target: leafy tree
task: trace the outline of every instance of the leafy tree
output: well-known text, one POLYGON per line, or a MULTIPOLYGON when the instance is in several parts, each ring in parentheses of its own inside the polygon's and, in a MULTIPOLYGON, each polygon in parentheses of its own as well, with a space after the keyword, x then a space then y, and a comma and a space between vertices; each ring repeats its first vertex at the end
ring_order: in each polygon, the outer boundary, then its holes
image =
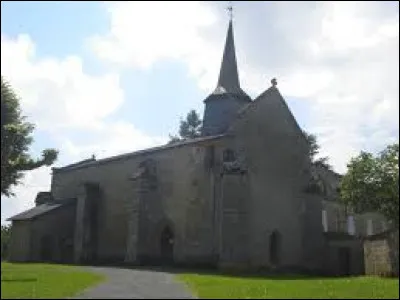
POLYGON ((181 138, 175 135, 171 135, 170 133, 169 137, 170 139, 168 143, 169 144, 171 144, 176 143, 181 141, 181 138))
POLYGON ((51 149, 42 150, 42 159, 35 159, 31 158, 28 152, 33 139, 31 135, 34 128, 33 124, 27 122, 25 117, 21 115, 21 111, 18 98, 10 85, 6 82, 2 75, 1 80, 1 195, 9 196, 14 195, 11 190, 12 186, 17 185, 23 177, 24 172, 38 168, 44 165, 49 166, 57 159, 58 151, 51 149))
POLYGON ((202 121, 199 116, 197 112, 195 110, 191 110, 187 115, 185 120, 180 120, 179 136, 174 136, 170 135, 170 139, 169 143, 173 143, 188 139, 192 139, 201 136, 201 131, 202 121))
POLYGON ((10 239, 11 233, 11 226, 9 225, 1 225, 1 259, 3 260, 8 258, 8 252, 10 239))
POLYGON ((319 166, 317 165, 322 166, 328 169, 332 169, 332 168, 328 162, 328 157, 324 157, 316 158, 316 157, 319 152, 320 146, 318 145, 316 136, 314 134, 310 134, 304 131, 303 132, 309 144, 309 156, 313 164, 319 166))
POLYGON ((342 179, 340 184, 341 200, 359 213, 370 211, 374 211, 382 213, 392 224, 398 227, 399 222, 399 145, 398 143, 386 147, 382 152, 375 156, 372 153, 362 152, 356 157, 352 158, 348 166, 348 171, 342 179))

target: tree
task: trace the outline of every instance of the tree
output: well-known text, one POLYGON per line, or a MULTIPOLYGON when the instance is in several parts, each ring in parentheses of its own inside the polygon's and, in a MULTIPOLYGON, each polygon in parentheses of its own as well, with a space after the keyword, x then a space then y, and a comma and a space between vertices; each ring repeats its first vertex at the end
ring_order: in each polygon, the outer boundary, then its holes
POLYGON ((308 142, 309 146, 309 156, 311 160, 312 163, 317 166, 322 166, 326 168, 331 170, 332 168, 328 162, 328 157, 324 157, 316 158, 316 156, 319 152, 320 146, 318 145, 316 136, 314 134, 310 134, 304 131, 303 132, 308 142))
POLYGON ((394 225, 398 227, 399 223, 399 144, 397 143, 386 147, 382 152, 375 156, 367 152, 361 152, 357 157, 352 158, 348 166, 348 170, 342 179, 340 185, 341 202, 353 208, 356 213, 361 213, 371 211, 378 212, 384 215, 394 225))
POLYGON ((11 233, 11 226, 9 225, 1 225, 1 260, 7 259, 8 258, 8 254, 9 244, 11 233))
POLYGON ((15 194, 11 190, 12 186, 17 185, 23 177, 24 172, 38 168, 44 165, 49 166, 57 159, 58 153, 55 149, 48 149, 42 150, 42 159, 35 159, 31 158, 28 152, 33 139, 31 135, 34 129, 34 125, 26 121, 26 117, 22 116, 18 98, 9 84, 1 75, 1 195, 10 196, 15 194))
POLYGON ((199 116, 197 112, 195 110, 191 110, 187 115, 185 120, 180 120, 179 136, 176 136, 170 135, 170 139, 169 143, 173 143, 188 139, 192 139, 201 136, 201 131, 202 121, 199 116))

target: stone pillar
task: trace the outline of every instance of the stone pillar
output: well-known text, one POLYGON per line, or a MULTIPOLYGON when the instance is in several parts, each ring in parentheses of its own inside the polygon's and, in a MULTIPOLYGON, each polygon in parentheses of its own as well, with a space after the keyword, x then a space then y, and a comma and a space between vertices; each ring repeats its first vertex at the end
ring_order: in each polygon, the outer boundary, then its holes
POLYGON ((139 211, 140 189, 140 176, 136 176, 138 177, 131 178, 132 182, 133 195, 137 195, 135 197, 128 200, 128 210, 129 212, 127 240, 126 247, 126 252, 124 261, 127 263, 136 263, 137 261, 138 247, 139 221, 139 215, 140 209, 139 211))
POLYGON ((126 251, 125 260, 123 260, 127 263, 135 263, 137 260, 137 252, 138 230, 137 213, 132 213, 128 222, 128 233, 126 251))
POLYGON ((219 213, 218 206, 218 202, 217 204, 219 194, 218 193, 218 184, 216 176, 214 171, 210 171, 210 186, 211 196, 210 194, 212 209, 211 207, 212 215, 212 238, 213 244, 212 253, 213 257, 216 261, 217 262, 219 258, 219 225, 218 220, 219 222, 218 213, 219 213))
POLYGON ((249 184, 246 175, 234 173, 232 174, 224 174, 221 180, 221 187, 222 191, 219 208, 220 212, 219 219, 219 226, 220 258, 219 265, 222 267, 226 265, 238 266, 245 266, 248 262, 248 255, 249 251, 248 246, 249 240, 248 229, 249 231, 248 208, 248 204, 251 200, 250 199, 249 184))
POLYGON ((87 196, 85 186, 81 185, 77 196, 76 213, 76 218, 74 238, 74 262, 77 263, 81 262, 83 254, 85 223, 85 214, 86 200, 87 196))

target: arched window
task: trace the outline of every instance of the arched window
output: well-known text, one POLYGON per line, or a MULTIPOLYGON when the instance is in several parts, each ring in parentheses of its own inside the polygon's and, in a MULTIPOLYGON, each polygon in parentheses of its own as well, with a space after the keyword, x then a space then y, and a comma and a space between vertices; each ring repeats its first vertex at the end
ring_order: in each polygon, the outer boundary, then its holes
POLYGON ((234 151, 230 149, 226 149, 225 151, 224 149, 223 156, 223 161, 226 162, 231 162, 235 161, 235 156, 234 151))
POLYGON ((278 264, 279 262, 280 253, 281 249, 281 238, 279 232, 278 233, 275 229, 270 236, 269 240, 270 250, 269 255, 269 259, 271 264, 278 264))

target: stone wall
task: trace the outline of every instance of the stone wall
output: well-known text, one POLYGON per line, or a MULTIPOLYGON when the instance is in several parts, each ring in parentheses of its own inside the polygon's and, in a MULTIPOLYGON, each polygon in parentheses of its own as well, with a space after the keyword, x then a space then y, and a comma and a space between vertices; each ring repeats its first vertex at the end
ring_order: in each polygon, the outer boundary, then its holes
POLYGON ((393 276, 393 275, 398 276, 399 274, 399 233, 398 229, 396 230, 388 231, 380 234, 369 237, 364 240, 364 245, 365 273, 368 275, 393 276))
POLYGON ((140 255, 143 259, 154 258, 160 255, 160 234, 166 226, 172 227, 174 234, 174 258, 176 262, 184 262, 188 260, 203 260, 212 256, 215 249, 214 244, 214 209, 212 184, 212 169, 205 163, 207 148, 215 146, 214 157, 219 157, 218 147, 218 140, 207 142, 195 143, 163 149, 162 151, 142 152, 138 154, 128 154, 95 162, 73 169, 55 170, 52 181, 52 194, 55 199, 61 199, 69 197, 76 197, 79 193, 79 187, 86 182, 97 183, 101 191, 101 196, 98 200, 98 251, 97 255, 100 260, 112 260, 116 262, 134 262, 140 255), (140 174, 146 167, 151 161, 153 175, 140 174))
POLYGON ((47 260, 63 262, 67 261, 72 263, 72 255, 73 239, 75 220, 75 204, 72 202, 67 205, 57 208, 51 212, 45 213, 29 220, 20 220, 12 222, 12 226, 10 248, 10 261, 43 261, 47 260), (43 247, 44 239, 47 239, 50 253, 50 257, 46 258, 43 257, 43 247))
POLYGON ((283 99, 276 88, 270 88, 262 94, 242 112, 232 126, 231 131, 236 137, 234 141, 234 150, 243 156, 243 162, 246 166, 249 185, 248 197, 244 200, 248 203, 249 215, 248 244, 250 264, 255 267, 277 268, 296 267, 303 267, 312 263, 310 260, 305 261, 304 253, 308 250, 308 258, 319 258, 322 244, 321 229, 307 232, 306 228, 313 227, 305 223, 320 224, 320 210, 313 208, 305 218, 308 207, 310 196, 303 192, 309 179, 307 175, 311 166, 307 153, 307 143, 297 123, 283 99), (274 231, 279 237, 276 244, 271 241, 274 231), (272 259, 273 253, 277 247, 278 255, 277 259, 272 259))
POLYGON ((21 220, 19 221, 12 221, 11 235, 9 253, 9 260, 17 262, 29 261, 31 253, 30 254, 31 246, 31 237, 30 233, 31 233, 30 221, 26 220, 21 220))
POLYGON ((34 219, 29 221, 31 233, 30 252, 30 261, 45 261, 47 260, 61 262, 72 262, 73 240, 75 220, 75 214, 76 208, 74 203, 70 203, 70 204, 63 206, 43 215, 39 216, 34 219), (47 258, 43 257, 42 249, 43 249, 43 238, 48 238, 51 245, 51 255, 47 258))

